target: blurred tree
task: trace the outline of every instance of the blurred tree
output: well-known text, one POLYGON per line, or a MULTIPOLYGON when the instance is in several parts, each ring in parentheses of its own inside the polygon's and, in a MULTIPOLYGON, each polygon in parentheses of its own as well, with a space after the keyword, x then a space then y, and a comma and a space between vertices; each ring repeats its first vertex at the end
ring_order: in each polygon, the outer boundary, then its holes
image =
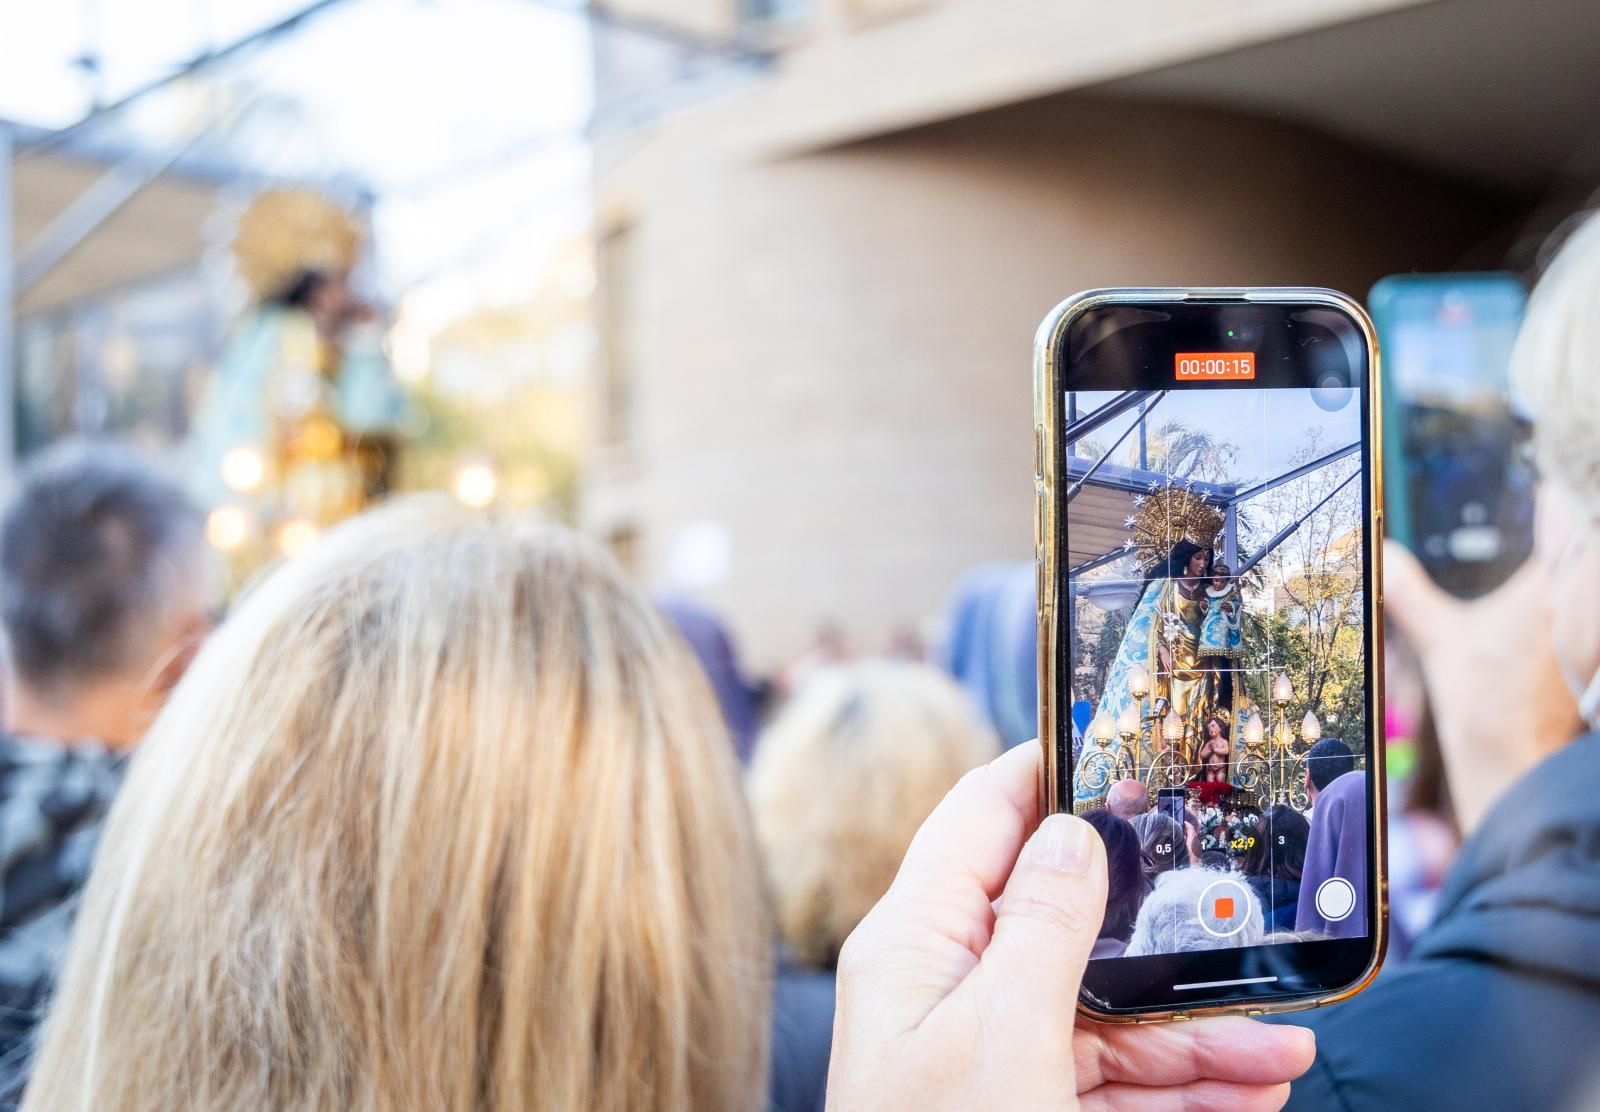
POLYGON ((537 507, 568 523, 576 520, 579 459, 563 442, 565 429, 582 421, 578 401, 572 392, 526 388, 491 404, 479 404, 449 396, 426 384, 414 388, 413 401, 421 415, 402 461, 399 486, 402 490, 450 490, 455 472, 465 459, 483 459, 493 466, 501 482, 502 502, 521 507, 537 507))
POLYGON ((1211 433, 1192 428, 1178 420, 1169 420, 1156 427, 1148 439, 1147 450, 1148 469, 1166 474, 1177 480, 1192 479, 1202 482, 1225 483, 1237 481, 1236 469, 1239 452, 1237 445, 1219 439, 1211 433))
MULTIPOLYGON (((1148 430, 1144 469, 1166 474, 1179 481, 1192 478, 1197 481, 1221 483, 1236 481, 1238 477, 1234 472, 1239 452, 1237 445, 1220 440, 1210 433, 1195 429, 1178 420, 1169 420, 1148 430)), ((1098 459, 1106 452, 1108 443, 1115 443, 1127 427, 1119 425, 1108 441, 1096 437, 1080 441, 1075 447, 1075 455, 1086 460, 1098 459)), ((1122 440, 1111 462, 1138 468, 1137 442, 1133 435, 1122 440)))
MULTIPOLYGON (((1365 739, 1362 532, 1360 486, 1349 481, 1356 463, 1324 467, 1262 496, 1260 533, 1270 535, 1294 520, 1301 524, 1263 561, 1273 612, 1257 622, 1256 638, 1264 638, 1272 673, 1288 672, 1296 695, 1287 712, 1296 728, 1307 710, 1318 714, 1328 735, 1343 737, 1359 750, 1365 739)), ((1313 434, 1288 462, 1296 467, 1324 454, 1318 436, 1313 434)))

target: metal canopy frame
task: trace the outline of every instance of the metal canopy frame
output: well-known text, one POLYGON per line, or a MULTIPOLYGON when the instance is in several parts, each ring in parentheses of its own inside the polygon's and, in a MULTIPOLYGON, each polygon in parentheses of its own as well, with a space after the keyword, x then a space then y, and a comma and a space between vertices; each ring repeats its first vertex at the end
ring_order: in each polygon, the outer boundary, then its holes
MULTIPOLYGON (((1150 399, 1134 421, 1103 454, 1092 461, 1072 456, 1067 460, 1068 502, 1087 485, 1138 495, 1151 493, 1170 484, 1171 475, 1108 463, 1109 458, 1135 428, 1140 427, 1168 391, 1126 391, 1067 426, 1067 444, 1075 443, 1141 402, 1150 399)), ((1360 451, 1360 441, 1353 442, 1241 491, 1236 484, 1217 484, 1187 480, 1181 485, 1204 501, 1225 511, 1223 542, 1226 562, 1237 567, 1236 575, 1246 575, 1361 473, 1359 468, 1305 514, 1284 527, 1241 564, 1237 550, 1237 511, 1241 505, 1295 480, 1325 468, 1360 451)), ((1128 554, 1127 548, 1117 548, 1067 569, 1069 584, 1088 572, 1117 562, 1128 554)))
MULTIPOLYGON (((15 403, 16 298, 74 251, 107 220, 153 182, 174 169, 201 139, 239 113, 237 106, 201 124, 196 132, 158 153, 140 149, 98 150, 86 140, 97 125, 160 91, 289 34, 346 0, 312 0, 299 10, 220 47, 200 53, 61 128, 50 130, 27 127, 0 119, 0 477, 9 472, 15 452, 12 410, 15 403), (108 169, 19 253, 14 248, 14 171, 17 157, 56 150, 68 151, 109 163, 108 169)), ((595 25, 622 30, 704 56, 747 67, 767 68, 774 53, 738 35, 718 37, 590 0, 521 0, 529 5, 566 13, 595 25)), ((595 116, 580 132, 523 136, 509 151, 562 139, 584 138, 593 131, 595 116)), ((253 175, 220 168, 217 177, 230 181, 251 179, 253 175)))
MULTIPOLYGON (((1137 429, 1142 431, 1144 425, 1150 414, 1166 395, 1165 390, 1156 393, 1144 407, 1134 421, 1100 457, 1092 463, 1079 479, 1071 484, 1067 492, 1065 502, 1069 504, 1130 435, 1137 429)), ((1141 439, 1141 455, 1143 450, 1143 443, 1141 439)))

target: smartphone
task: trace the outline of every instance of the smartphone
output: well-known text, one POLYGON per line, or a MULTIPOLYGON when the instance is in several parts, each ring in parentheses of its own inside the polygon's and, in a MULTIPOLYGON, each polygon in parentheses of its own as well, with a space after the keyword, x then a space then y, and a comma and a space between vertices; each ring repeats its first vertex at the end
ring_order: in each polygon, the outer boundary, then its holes
MULTIPOLYGON (((1379 369, 1375 329, 1356 301, 1326 289, 1099 289, 1069 298, 1045 319, 1036 341, 1036 497, 1042 789, 1046 810, 1084 813, 1101 808, 1112 783, 1138 779, 1161 812, 1182 803, 1197 825, 1196 852, 1161 861, 1135 849, 1112 860, 1107 913, 1080 994, 1079 1009, 1101 1021, 1150 1021, 1230 1012, 1252 1014, 1324 1005, 1351 996, 1371 982, 1381 965, 1386 937, 1380 558, 1382 527, 1379 369), (1319 786, 1308 777, 1308 756, 1315 743, 1319 754, 1349 752, 1348 770, 1319 786), (1066 711, 1070 691, 1094 707, 1088 728, 1075 744, 1066 711)), ((1166 823, 1134 817, 1135 833, 1166 823)))
POLYGON ((1368 301, 1385 359, 1383 409, 1388 466, 1385 508, 1390 535, 1411 549, 1439 585, 1462 598, 1481 594, 1503 583, 1532 552, 1535 474, 1522 453, 1532 425, 1510 405, 1509 360, 1526 302, 1525 290, 1516 275, 1499 273, 1388 276, 1372 288, 1368 301))
POLYGON ((1169 786, 1157 788, 1157 811, 1173 820, 1181 837, 1185 820, 1186 791, 1183 787, 1169 786))

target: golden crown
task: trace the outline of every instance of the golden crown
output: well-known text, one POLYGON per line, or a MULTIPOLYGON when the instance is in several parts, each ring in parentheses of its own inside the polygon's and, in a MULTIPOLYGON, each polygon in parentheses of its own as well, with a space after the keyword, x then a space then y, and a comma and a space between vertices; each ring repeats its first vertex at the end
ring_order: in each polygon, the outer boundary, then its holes
POLYGON ((348 212, 321 194, 305 189, 273 189, 258 194, 238 222, 231 249, 239 273, 259 301, 283 292, 301 272, 347 273, 357 262, 362 235, 358 221, 348 212))
POLYGON ((1185 487, 1169 485, 1135 499, 1135 511, 1126 523, 1130 532, 1130 545, 1140 566, 1147 572, 1167 559, 1175 545, 1184 539, 1208 549, 1214 548, 1224 523, 1224 512, 1185 487))

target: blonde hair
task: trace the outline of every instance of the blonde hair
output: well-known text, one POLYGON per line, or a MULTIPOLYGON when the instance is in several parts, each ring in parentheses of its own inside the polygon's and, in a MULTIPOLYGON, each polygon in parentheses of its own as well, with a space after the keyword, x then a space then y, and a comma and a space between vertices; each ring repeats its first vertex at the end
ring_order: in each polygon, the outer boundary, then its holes
POLYGON ((1600 215, 1590 214, 1575 228, 1533 291, 1511 360, 1516 387, 1535 415, 1536 440, 1542 466, 1572 492, 1590 513, 1600 514, 1600 215))
POLYGON ((888 888, 917 828, 963 773, 995 757, 1000 749, 994 735, 981 722, 960 687, 929 666, 879 661, 819 672, 781 713, 757 743, 748 781, 757 834, 775 895, 781 935, 804 963, 831 968, 846 937, 888 888))
POLYGON ((771 938, 735 762, 714 702, 689 652, 605 556, 561 528, 499 525, 437 501, 396 505, 334 530, 317 549, 269 577, 204 649, 137 754, 105 835, 26 1101, 28 1109, 704 1109, 746 1112, 764 1101, 771 938))

